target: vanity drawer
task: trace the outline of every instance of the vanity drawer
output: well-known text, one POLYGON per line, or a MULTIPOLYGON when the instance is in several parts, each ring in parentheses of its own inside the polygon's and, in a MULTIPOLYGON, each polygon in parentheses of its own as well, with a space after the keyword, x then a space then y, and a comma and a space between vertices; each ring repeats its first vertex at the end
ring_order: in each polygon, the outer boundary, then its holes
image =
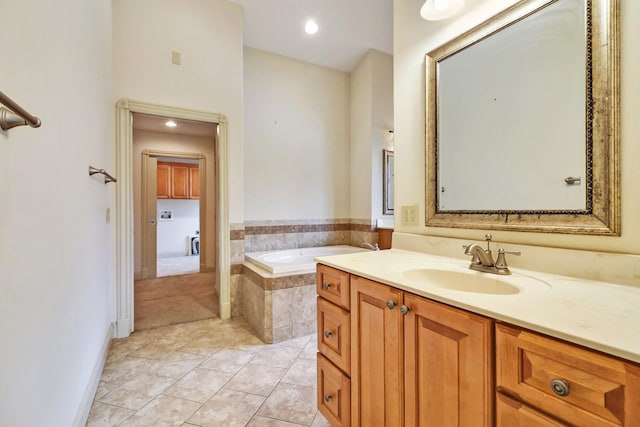
POLYGON ((526 405, 508 397, 498 392, 496 400, 496 427, 555 427, 566 426, 566 424, 557 421, 545 415, 526 405))
POLYGON ((351 388, 350 379, 346 376, 327 359, 319 353, 317 355, 317 372, 318 378, 317 401, 317 406, 320 411, 330 423, 332 427, 345 426, 350 426, 351 392, 351 388))
POLYGON ((317 298, 317 305, 318 329, 318 350, 348 375, 350 374, 350 314, 345 310, 321 298, 317 298))
POLYGON ((572 344, 506 325, 496 325, 496 383, 498 391, 508 394, 529 405, 542 410, 550 415, 573 425, 604 426, 622 425, 627 426, 640 426, 640 367, 572 344))
POLYGON ((317 271, 316 275, 317 287, 317 293, 322 297, 348 310, 350 306, 349 273, 332 268, 321 264, 317 264, 317 271))

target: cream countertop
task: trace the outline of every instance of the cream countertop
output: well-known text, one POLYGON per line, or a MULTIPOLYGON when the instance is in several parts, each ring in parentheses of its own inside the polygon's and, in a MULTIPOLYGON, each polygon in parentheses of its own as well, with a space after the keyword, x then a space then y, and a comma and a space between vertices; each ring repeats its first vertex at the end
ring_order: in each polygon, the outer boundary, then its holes
POLYGON ((506 322, 626 359, 640 363, 640 288, 609 283, 512 268, 512 276, 489 276, 508 281, 519 289, 519 293, 500 295, 458 291, 440 287, 407 273, 407 271, 422 268, 445 268, 477 274, 489 275, 467 270, 470 261, 396 249, 315 258, 320 263, 450 305, 506 322))

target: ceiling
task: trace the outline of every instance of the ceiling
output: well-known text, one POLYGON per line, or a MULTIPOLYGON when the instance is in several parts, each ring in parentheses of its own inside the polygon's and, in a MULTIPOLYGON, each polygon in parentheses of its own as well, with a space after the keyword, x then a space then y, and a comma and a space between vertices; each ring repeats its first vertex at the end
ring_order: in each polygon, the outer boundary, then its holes
MULTIPOLYGON (((392 55, 393 45, 393 0, 229 0, 244 7, 244 44, 247 46, 322 66, 347 72, 351 72, 369 49, 374 49, 392 55), (314 35, 307 35, 304 31, 304 25, 308 19, 314 19, 321 29, 314 35)), ((159 132, 203 136, 215 135, 216 129, 214 124, 181 120, 175 120, 178 126, 173 129, 165 126, 165 118, 149 115, 135 114, 133 128, 159 132)))
POLYGON ((343 71, 350 72, 370 48, 392 55, 393 45, 393 0, 229 0, 244 7, 244 45, 311 63, 343 71), (319 26, 319 31, 313 36, 304 33, 304 25, 312 17, 319 26))
POLYGON ((178 125, 172 128, 165 125, 167 121, 166 117, 157 116, 138 113, 134 113, 133 118, 133 129, 165 133, 182 135, 201 136, 214 137, 217 133, 217 124, 204 122, 180 119, 171 119, 178 125))

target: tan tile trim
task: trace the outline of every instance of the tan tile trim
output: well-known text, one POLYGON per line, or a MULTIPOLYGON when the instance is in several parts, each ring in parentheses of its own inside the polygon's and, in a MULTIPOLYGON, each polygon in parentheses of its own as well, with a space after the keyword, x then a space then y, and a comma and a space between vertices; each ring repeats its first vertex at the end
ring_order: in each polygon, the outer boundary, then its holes
POLYGON ((230 240, 244 240, 245 238, 245 230, 231 230, 230 233, 230 240))
POLYGON ((245 235, 279 234, 290 233, 328 232, 333 231, 372 231, 376 228, 370 224, 365 224, 350 222, 352 223, 315 224, 293 224, 271 225, 258 225, 245 227, 245 235))
POLYGON ((287 289, 304 286, 313 285, 315 284, 316 274, 314 273, 301 274, 277 277, 263 277, 258 273, 251 269, 243 266, 242 273, 246 277, 253 283, 266 291, 270 291, 287 289))
POLYGON ((232 275, 241 274, 243 271, 243 265, 241 264, 234 264, 230 266, 230 274, 232 275))

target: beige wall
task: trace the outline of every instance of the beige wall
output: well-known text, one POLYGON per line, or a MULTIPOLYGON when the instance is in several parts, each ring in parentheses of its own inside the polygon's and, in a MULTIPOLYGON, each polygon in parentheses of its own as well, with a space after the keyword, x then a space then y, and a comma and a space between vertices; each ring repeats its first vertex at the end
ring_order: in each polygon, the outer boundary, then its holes
POLYGON ((0 344, 0 426, 61 426, 83 425, 97 385, 115 312, 115 288, 113 198, 116 184, 104 184, 103 176, 88 176, 89 164, 114 173, 113 144, 113 110, 111 102, 111 3, 107 0, 62 0, 53 2, 23 0, 13 3, 3 2, 0 34, 7 47, 0 60, 0 89, 43 122, 40 128, 20 127, 0 132, 0 344))
POLYGON ((113 0, 113 102, 123 98, 150 103, 223 114, 228 120, 229 219, 231 223, 243 222, 243 173, 242 54, 243 12, 239 5, 222 0, 113 0), (182 65, 171 64, 172 51, 180 52, 182 65))
MULTIPOLYGON (((515 0, 489 0, 468 4, 464 14, 450 20, 435 22, 428 22, 421 19, 418 13, 418 3, 413 0, 394 0, 394 84, 396 191, 395 208, 399 210, 402 205, 420 205, 420 223, 424 225, 425 193, 425 104, 424 59, 425 53, 459 35, 515 2, 515 0)), ((622 237, 575 236, 571 235, 493 231, 494 239, 503 242, 593 250, 598 251, 640 254, 640 184, 640 169, 636 166, 640 155, 640 99, 634 95, 640 93, 640 52, 637 48, 636 40, 640 39, 640 2, 630 1, 621 1, 621 153, 622 237)), ((462 238, 472 240, 482 240, 485 231, 474 230, 416 227, 402 225, 397 219, 396 230, 411 233, 462 238)), ((478 177, 482 180, 482 167, 478 165, 478 177)))
POLYGON ((141 175, 142 153, 146 150, 174 153, 204 154, 206 162, 206 207, 207 215, 204 219, 205 226, 209 235, 205 263, 207 268, 215 269, 215 232, 216 228, 215 217, 215 189, 217 188, 215 178, 215 144, 212 137, 173 134, 134 129, 133 134, 133 180, 134 226, 134 270, 137 276, 141 271, 142 267, 141 248, 141 233, 138 231, 142 229, 141 208, 141 175))
POLYGON ((349 74, 250 48, 244 48, 244 107, 245 141, 244 167, 245 191, 245 220, 274 220, 344 218, 349 217, 349 74))
POLYGON ((382 149, 392 149, 392 145, 388 140, 388 130, 393 129, 393 56, 370 49, 350 74, 350 135, 350 178, 351 196, 350 200, 351 218, 374 220, 382 216, 382 149))

